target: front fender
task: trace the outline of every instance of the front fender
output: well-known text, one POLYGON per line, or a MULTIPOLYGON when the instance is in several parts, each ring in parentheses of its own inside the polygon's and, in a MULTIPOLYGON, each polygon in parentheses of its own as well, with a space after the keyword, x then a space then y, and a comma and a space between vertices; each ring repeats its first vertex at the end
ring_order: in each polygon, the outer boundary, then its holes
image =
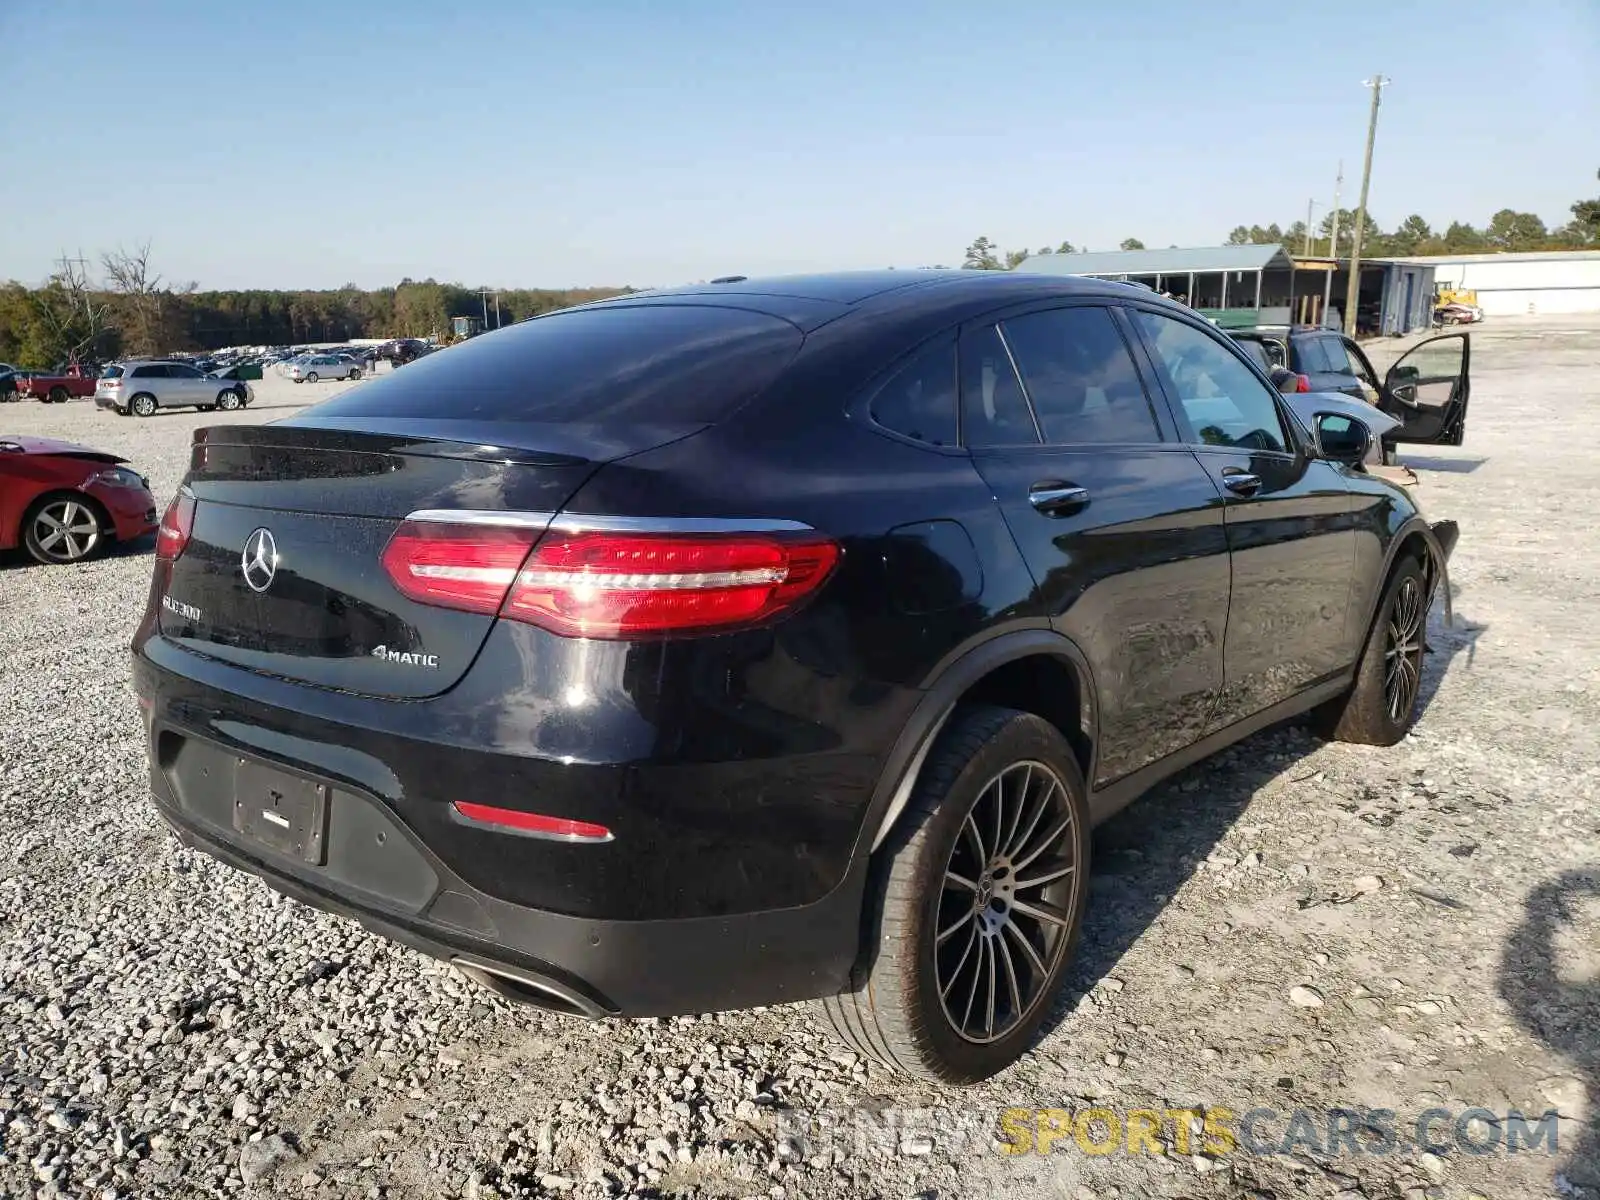
POLYGON ((1442 591, 1445 604, 1445 622, 1447 626, 1453 625, 1453 608, 1448 576, 1448 560, 1459 537, 1459 524, 1451 519, 1431 523, 1415 512, 1395 531, 1388 544, 1380 585, 1369 598, 1363 628, 1370 630, 1403 548, 1415 537, 1422 542, 1426 555, 1424 567, 1428 588, 1428 602, 1430 610, 1435 596, 1442 591))

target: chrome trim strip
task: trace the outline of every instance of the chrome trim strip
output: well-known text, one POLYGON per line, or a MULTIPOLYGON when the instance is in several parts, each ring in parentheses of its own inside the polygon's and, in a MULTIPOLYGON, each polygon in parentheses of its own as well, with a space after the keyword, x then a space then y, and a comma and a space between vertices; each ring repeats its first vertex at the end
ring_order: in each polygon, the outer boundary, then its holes
POLYGON ((407 521, 449 523, 500 527, 545 529, 555 517, 555 513, 499 510, 447 509, 414 510, 405 517, 407 521))
POLYGON ((781 519, 648 516, 618 516, 497 510, 453 509, 425 509, 408 513, 407 521, 447 523, 533 529, 551 528, 566 533, 599 532, 676 533, 708 533, 814 532, 813 527, 802 522, 781 519))
POLYGON ((813 532, 812 527, 802 522, 788 520, 756 518, 671 517, 665 516, 646 517, 597 515, 562 513, 554 519, 550 528, 570 533, 586 532, 697 533, 813 532))

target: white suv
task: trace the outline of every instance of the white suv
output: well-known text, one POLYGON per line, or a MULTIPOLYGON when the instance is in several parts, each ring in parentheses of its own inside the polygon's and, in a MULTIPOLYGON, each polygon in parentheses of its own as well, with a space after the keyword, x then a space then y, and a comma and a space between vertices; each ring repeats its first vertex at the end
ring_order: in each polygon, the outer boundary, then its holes
POLYGON ((208 375, 185 363, 162 361, 130 361, 107 367, 96 384, 95 403, 102 408, 113 408, 123 415, 152 416, 159 408, 192 407, 207 410, 233 411, 248 404, 252 394, 247 384, 208 375))

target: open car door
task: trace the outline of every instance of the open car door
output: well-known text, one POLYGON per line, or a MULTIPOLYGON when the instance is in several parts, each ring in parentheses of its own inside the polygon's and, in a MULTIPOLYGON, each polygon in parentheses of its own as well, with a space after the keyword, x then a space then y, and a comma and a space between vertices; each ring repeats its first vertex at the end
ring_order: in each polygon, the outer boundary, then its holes
POLYGON ((1385 444, 1401 443, 1447 445, 1462 445, 1469 394, 1470 334, 1460 333, 1432 338, 1417 345, 1390 368, 1381 387, 1378 407, 1402 422, 1400 427, 1384 437, 1385 444))

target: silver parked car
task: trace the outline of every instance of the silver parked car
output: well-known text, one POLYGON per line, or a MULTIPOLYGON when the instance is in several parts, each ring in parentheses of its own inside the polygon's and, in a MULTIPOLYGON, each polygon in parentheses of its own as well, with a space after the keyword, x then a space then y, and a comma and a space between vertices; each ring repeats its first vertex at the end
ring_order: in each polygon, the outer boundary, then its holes
POLYGON ((290 363, 287 375, 293 382, 317 382, 322 379, 343 379, 360 380, 362 373, 362 362, 349 354, 334 355, 315 355, 290 363))
POLYGON ((224 380, 208 375, 185 363, 162 361, 130 361, 107 366, 96 385, 95 402, 100 408, 112 408, 124 415, 151 416, 160 408, 186 407, 232 411, 246 406, 254 396, 252 390, 242 381, 224 380))

